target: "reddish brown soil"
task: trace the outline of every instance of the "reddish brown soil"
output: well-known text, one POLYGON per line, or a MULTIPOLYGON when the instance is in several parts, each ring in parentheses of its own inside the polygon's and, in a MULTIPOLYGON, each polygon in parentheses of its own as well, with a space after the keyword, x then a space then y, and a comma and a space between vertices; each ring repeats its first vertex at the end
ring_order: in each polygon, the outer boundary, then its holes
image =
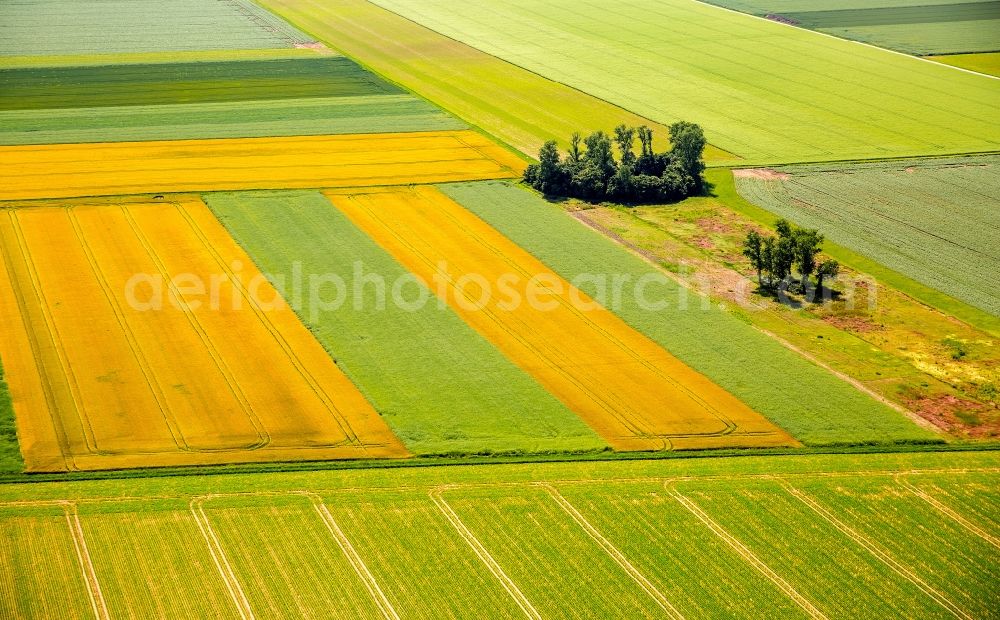
POLYGON ((732 227, 728 225, 719 219, 711 217, 704 218, 697 219, 697 225, 704 231, 712 233, 727 233, 732 231, 732 227))
POLYGON ((881 331, 885 327, 872 323, 867 317, 857 316, 829 315, 823 317, 823 321, 839 329, 857 333, 868 333, 876 331, 881 331))
POLYGON ((1000 436, 1000 419, 981 404, 973 401, 962 399, 952 395, 942 394, 938 395, 907 400, 906 404, 913 412, 949 433, 954 435, 980 439, 1000 436), (976 413, 981 423, 973 425, 968 423, 958 415, 964 413, 976 413))

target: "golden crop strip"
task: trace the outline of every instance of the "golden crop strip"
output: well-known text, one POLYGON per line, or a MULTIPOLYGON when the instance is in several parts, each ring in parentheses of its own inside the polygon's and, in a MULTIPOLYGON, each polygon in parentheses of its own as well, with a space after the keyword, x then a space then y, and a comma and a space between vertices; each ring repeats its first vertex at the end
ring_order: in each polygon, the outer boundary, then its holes
POLYGON ((524 168, 523 161, 473 130, 455 131, 319 136, 190 140, 0 147, 0 200, 11 200, 200 191, 339 187, 423 183, 519 177, 524 168))
POLYGON ((406 455, 407 451, 198 198, 181 198, 176 202, 132 202, 0 209, 0 352, 6 368, 27 469, 31 471, 406 455))
POLYGON ((421 187, 388 192, 353 193, 327 192, 333 203, 357 225, 447 301, 463 319, 566 404, 617 450, 647 450, 692 448, 797 445, 793 438, 699 373, 690 368, 550 271, 539 261, 433 187, 421 187), (541 304, 528 303, 533 278, 542 285, 541 304), (482 280, 477 284, 468 274, 480 274, 492 288, 492 294, 485 300, 482 280), (502 292, 501 279, 518 294, 521 304, 510 303, 514 297, 502 292))

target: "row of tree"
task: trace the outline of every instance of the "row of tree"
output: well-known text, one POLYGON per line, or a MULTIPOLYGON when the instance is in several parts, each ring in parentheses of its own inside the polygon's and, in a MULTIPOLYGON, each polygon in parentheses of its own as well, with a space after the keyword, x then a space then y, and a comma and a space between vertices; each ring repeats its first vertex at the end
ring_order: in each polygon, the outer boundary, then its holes
POLYGON ((524 181, 547 196, 572 197, 595 202, 608 199, 629 204, 677 201, 702 191, 704 164, 702 157, 706 141, 702 129, 695 123, 679 122, 669 126, 671 150, 657 154, 653 149, 653 131, 645 126, 637 127, 617 126, 613 138, 600 130, 581 140, 580 133, 573 133, 566 158, 561 157, 555 141, 545 142, 539 153, 539 163, 530 165, 524 173, 524 181), (637 154, 635 144, 637 138, 640 146, 637 154), (615 145, 620 156, 615 158, 615 145))
POLYGON ((818 261, 824 237, 817 230, 798 228, 791 224, 787 220, 781 219, 775 225, 777 236, 763 235, 754 230, 748 233, 743 246, 743 253, 750 261, 757 274, 759 284, 762 290, 774 292, 785 289, 794 282, 793 269, 798 272, 799 291, 808 296, 810 277, 815 275, 816 283, 816 299, 822 298, 824 280, 835 278, 839 271, 839 263, 834 260, 818 261))

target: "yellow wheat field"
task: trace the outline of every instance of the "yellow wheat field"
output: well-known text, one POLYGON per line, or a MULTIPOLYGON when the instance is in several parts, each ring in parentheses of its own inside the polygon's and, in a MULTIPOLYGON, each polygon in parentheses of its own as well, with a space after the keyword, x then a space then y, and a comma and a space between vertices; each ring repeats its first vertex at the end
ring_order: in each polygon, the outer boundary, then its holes
POLYGON ((198 191, 339 187, 425 183, 517 177, 525 166, 520 159, 473 130, 385 134, 192 140, 0 147, 0 200, 14 200, 198 191))
POLYGON ((32 471, 405 455, 402 445, 198 198, 178 198, 173 202, 129 202, 0 209, 0 352, 5 364, 27 468, 32 471))
POLYGON ((683 363, 547 269, 542 263, 433 187, 421 187, 388 192, 352 193, 328 192, 334 204, 413 273, 427 281, 467 322, 574 411, 617 450, 797 445, 791 437, 715 384, 683 363), (526 301, 533 277, 550 293, 540 296, 542 303, 511 303, 513 296, 504 294, 482 295, 484 282, 492 286, 503 278, 526 301), (485 278, 478 283, 465 274, 478 274, 485 278))

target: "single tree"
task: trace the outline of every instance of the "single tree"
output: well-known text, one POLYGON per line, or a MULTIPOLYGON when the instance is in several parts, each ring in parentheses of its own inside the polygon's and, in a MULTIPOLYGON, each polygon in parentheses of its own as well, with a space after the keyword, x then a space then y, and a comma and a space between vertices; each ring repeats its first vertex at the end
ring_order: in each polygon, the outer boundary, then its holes
POLYGON ((817 288, 816 293, 816 299, 821 301, 822 297, 824 280, 836 278, 839 272, 839 263, 835 260, 830 259, 825 261, 819 265, 816 271, 817 288))
POLYGON ((808 229, 799 229, 794 231, 793 236, 795 243, 795 266, 801 277, 800 283, 802 292, 807 293, 809 279, 816 269, 816 258, 820 251, 820 247, 823 241, 823 235, 816 230, 808 229))
POLYGON ((685 121, 681 121, 671 125, 668 130, 672 146, 671 157, 679 162, 683 170, 700 186, 702 173, 706 167, 702 158, 704 149, 707 143, 703 131, 699 125, 685 121))
POLYGON ((580 146, 581 140, 581 136, 579 132, 574 132, 571 137, 570 143, 570 147, 568 155, 568 160, 574 165, 580 164, 581 160, 581 151, 580 146))
POLYGON ((742 251, 744 256, 748 259, 755 270, 757 274, 758 284, 763 287, 762 273, 765 268, 762 236, 755 230, 751 230, 745 238, 742 251))
POLYGON ((593 168, 606 183, 613 175, 617 168, 613 153, 611 138, 601 130, 587 137, 584 141, 587 149, 582 158, 585 167, 593 168))
POLYGON ((763 287, 772 289, 777 281, 777 273, 775 260, 776 248, 776 238, 771 236, 762 237, 761 263, 763 272, 767 275, 767 280, 763 287))
POLYGON ((636 160, 634 149, 635 129, 622 124, 615 128, 615 139, 620 153, 621 161, 621 167, 628 168, 630 173, 636 160))

